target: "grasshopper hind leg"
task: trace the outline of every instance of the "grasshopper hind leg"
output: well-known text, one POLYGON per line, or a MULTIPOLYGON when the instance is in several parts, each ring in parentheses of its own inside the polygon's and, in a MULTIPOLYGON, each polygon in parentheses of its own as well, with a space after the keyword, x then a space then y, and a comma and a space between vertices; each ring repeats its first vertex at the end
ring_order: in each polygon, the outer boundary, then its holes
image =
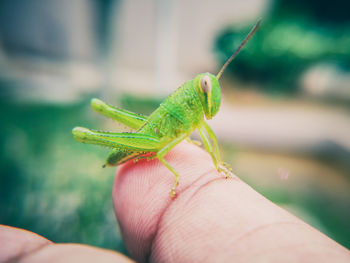
POLYGON ((125 162, 136 157, 150 153, 155 155, 154 158, 157 158, 174 174, 175 178, 173 186, 171 189, 170 196, 174 198, 176 194, 175 190, 179 183, 179 174, 163 157, 177 144, 186 138, 189 134, 183 134, 174 139, 164 146, 162 144, 158 138, 153 136, 139 133, 116 133, 96 131, 81 127, 77 127, 72 130, 75 139, 80 142, 115 148, 108 156, 105 166, 114 166, 125 162))
POLYGON ((146 153, 151 152, 156 152, 159 148, 159 139, 155 137, 149 135, 134 133, 113 133, 109 132, 93 131, 86 128, 81 127, 77 127, 72 130, 75 139, 80 142, 99 145, 114 148, 109 154, 107 158, 106 162, 104 166, 115 166, 123 163, 133 158, 146 153))
POLYGON ((117 121, 123 124, 132 129, 137 130, 141 127, 146 123, 147 117, 122 109, 117 108, 110 105, 98 99, 95 98, 91 100, 91 107, 97 112, 117 121))
POLYGON ((144 153, 140 152, 128 151, 118 149, 114 149, 109 153, 107 157, 104 165, 102 166, 103 168, 112 166, 116 166, 124 163, 136 157, 137 158, 142 154, 144 153))
POLYGON ((151 152, 150 154, 146 155, 140 155, 135 158, 134 161, 136 164, 139 160, 143 159, 146 159, 148 161, 155 159, 157 157, 156 154, 157 153, 153 153, 151 152))

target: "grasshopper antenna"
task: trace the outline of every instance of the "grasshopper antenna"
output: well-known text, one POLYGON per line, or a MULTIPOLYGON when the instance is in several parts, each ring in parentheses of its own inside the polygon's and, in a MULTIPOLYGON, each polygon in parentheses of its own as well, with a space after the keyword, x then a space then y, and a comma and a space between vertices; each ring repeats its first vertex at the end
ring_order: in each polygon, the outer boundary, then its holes
POLYGON ((246 44, 249 40, 258 30, 262 19, 260 18, 245 38, 241 43, 239 46, 231 56, 222 67, 218 73, 216 77, 219 79, 224 71, 231 62, 237 55, 240 51, 246 44))

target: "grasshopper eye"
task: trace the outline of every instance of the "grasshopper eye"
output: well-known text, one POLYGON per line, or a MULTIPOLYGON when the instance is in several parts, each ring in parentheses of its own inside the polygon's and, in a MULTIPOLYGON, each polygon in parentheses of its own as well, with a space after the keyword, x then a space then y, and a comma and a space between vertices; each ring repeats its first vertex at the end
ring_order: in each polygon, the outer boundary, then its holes
POLYGON ((211 91, 212 85, 210 77, 207 75, 206 75, 202 77, 201 82, 201 87, 203 91, 203 92, 208 93, 212 92, 211 91))

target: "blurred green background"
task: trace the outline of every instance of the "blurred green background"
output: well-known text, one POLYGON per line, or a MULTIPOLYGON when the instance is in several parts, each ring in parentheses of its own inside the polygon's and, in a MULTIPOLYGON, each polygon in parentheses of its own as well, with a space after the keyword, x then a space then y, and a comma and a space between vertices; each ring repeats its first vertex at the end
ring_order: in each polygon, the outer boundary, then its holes
POLYGON ((84 1, 5 0, 0 2, 0 114, 1 118, 0 141, 0 223, 31 230, 55 242, 77 242, 125 251, 112 207, 111 192, 115 169, 101 169, 108 150, 94 146, 79 144, 72 139, 71 130, 74 126, 120 131, 123 127, 94 113, 89 106, 90 97, 99 97, 113 104, 144 114, 150 113, 163 98, 184 82, 199 73, 208 71, 216 73, 259 17, 263 18, 261 29, 222 76, 223 100, 222 110, 211 124, 221 142, 224 159, 231 164, 236 174, 268 198, 305 220, 343 245, 350 248, 350 25, 349 4, 345 1, 287 0, 184 1, 84 1))

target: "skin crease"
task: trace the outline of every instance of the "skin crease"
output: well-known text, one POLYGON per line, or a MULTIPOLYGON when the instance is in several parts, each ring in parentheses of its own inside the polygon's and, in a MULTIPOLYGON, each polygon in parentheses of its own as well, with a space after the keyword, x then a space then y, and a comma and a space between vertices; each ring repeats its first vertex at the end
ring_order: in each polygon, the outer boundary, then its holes
MULTIPOLYGON (((136 165, 131 161, 121 166, 117 173, 113 190, 114 208, 130 255, 138 262, 301 262, 350 262, 350 254, 348 250, 305 223, 269 201, 237 178, 227 180, 217 174, 209 155, 201 149, 184 141, 173 149, 165 158, 181 173, 181 180, 177 191, 178 195, 174 201, 169 196, 169 189, 173 181, 172 173, 157 160, 148 161, 142 160, 136 165)), ((78 244, 55 244, 31 232, 0 225, 0 262, 116 262, 132 262, 127 257, 115 252, 78 244)))

